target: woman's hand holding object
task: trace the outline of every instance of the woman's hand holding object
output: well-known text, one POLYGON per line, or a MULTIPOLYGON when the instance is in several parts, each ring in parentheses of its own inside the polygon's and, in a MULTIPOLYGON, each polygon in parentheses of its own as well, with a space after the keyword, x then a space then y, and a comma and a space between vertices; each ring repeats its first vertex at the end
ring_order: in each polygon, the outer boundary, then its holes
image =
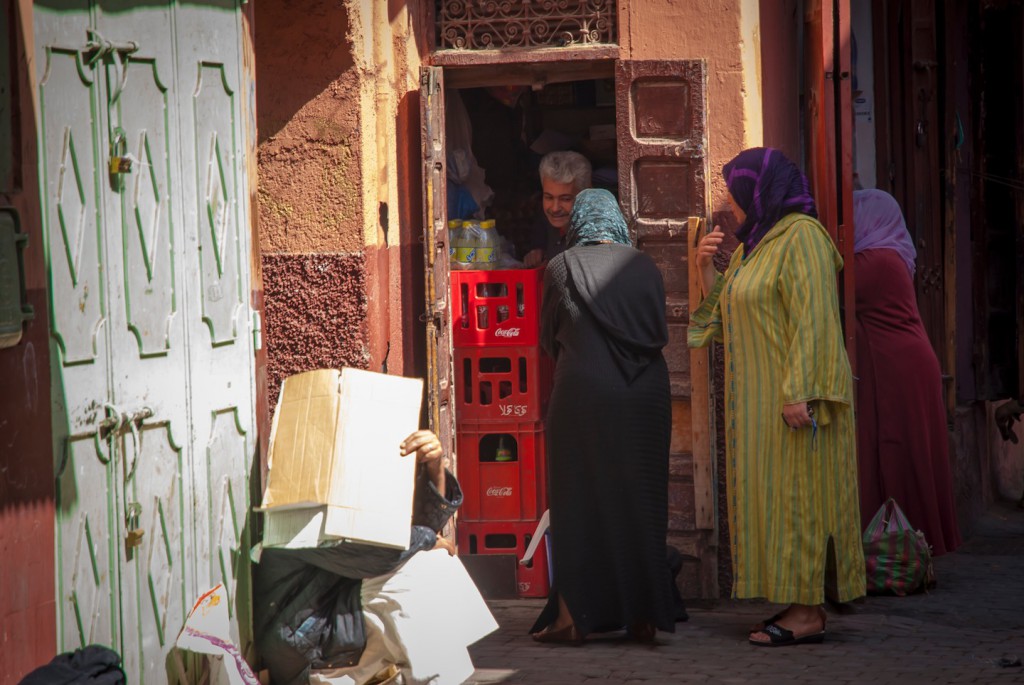
POLYGON ((713 262, 713 257, 718 251, 724 235, 720 226, 716 225, 712 231, 702 236, 698 244, 696 256, 696 261, 701 277, 701 283, 706 295, 714 285, 716 273, 713 262))
POLYGON ((793 429, 797 429, 807 427, 812 425, 812 419, 807 402, 800 402, 796 403, 783 405, 783 419, 788 426, 793 429))

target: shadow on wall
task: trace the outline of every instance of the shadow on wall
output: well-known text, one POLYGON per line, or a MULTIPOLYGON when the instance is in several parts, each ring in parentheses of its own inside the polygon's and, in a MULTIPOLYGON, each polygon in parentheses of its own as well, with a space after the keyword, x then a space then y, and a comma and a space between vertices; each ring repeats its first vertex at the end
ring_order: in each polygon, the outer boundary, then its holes
POLYGON ((285 127, 300 109, 326 90, 354 65, 349 37, 349 17, 343 3, 308 3, 300 7, 282 0, 262 0, 255 5, 255 49, 257 88, 258 143, 262 143, 285 127))

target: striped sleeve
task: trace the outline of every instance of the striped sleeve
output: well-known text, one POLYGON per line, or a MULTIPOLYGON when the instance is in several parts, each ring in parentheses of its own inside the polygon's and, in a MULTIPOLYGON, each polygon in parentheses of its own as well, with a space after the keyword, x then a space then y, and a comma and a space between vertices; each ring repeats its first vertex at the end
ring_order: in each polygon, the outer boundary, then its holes
POLYGON ((849 374, 838 310, 836 253, 830 239, 821 227, 810 221, 798 221, 790 230, 778 282, 786 324, 786 338, 791 341, 786 356, 782 388, 783 403, 788 404, 816 399, 849 402, 849 374))
POLYGON ((723 342, 721 311, 719 303, 725 280, 722 274, 717 274, 713 288, 704 299, 696 310, 691 313, 690 319, 687 331, 687 343, 689 347, 695 348, 705 347, 714 341, 723 342))

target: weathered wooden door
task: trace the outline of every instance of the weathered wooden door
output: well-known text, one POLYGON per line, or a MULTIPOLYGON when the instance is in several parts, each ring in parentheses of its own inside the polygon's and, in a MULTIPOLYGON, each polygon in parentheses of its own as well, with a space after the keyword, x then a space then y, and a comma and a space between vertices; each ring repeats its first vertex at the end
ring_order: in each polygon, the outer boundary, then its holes
POLYGON ((445 450, 457 465, 455 426, 453 351, 451 333, 451 301, 449 271, 449 238, 446 219, 446 164, 444 83, 442 67, 422 67, 420 74, 421 132, 424 185, 424 218, 423 231, 426 290, 426 314, 428 421, 430 427, 439 437, 445 450))
POLYGON ((879 14, 874 21, 880 66, 876 71, 879 76, 878 157, 879 187, 889 192, 899 201, 917 251, 915 285, 921 318, 945 375, 948 407, 953 408, 954 388, 951 382, 955 363, 954 336, 950 333, 956 317, 946 315, 955 297, 946 280, 953 280, 953 254, 946 252, 947 239, 952 245, 953 235, 943 223, 943 169, 942 148, 945 143, 944 128, 941 118, 943 90, 939 62, 940 49, 936 3, 932 0, 877 2, 873 10, 879 14))
POLYGON ((250 336, 248 194, 240 129, 246 88, 240 69, 241 17, 236 2, 140 6, 127 0, 98 3, 85 0, 56 9, 36 4, 34 22, 38 71, 40 160, 55 367, 52 392, 58 500, 58 619, 61 651, 92 643, 108 644, 121 652, 130 682, 161 683, 182 675, 167 656, 191 602, 204 590, 223 581, 236 605, 248 606, 248 598, 235 596, 238 575, 246 573, 243 532, 248 508, 248 471, 255 448, 253 340, 250 336))
POLYGON ((853 205, 853 165, 850 14, 849 0, 808 0, 805 6, 805 73, 807 113, 807 170, 821 222, 828 231, 845 261, 840 277, 841 297, 844 308, 844 328, 846 347, 853 371, 856 376, 853 205))
POLYGON ((707 351, 689 351, 686 341, 690 294, 687 243, 690 238, 688 217, 704 217, 707 212, 706 64, 701 61, 622 61, 618 62, 616 72, 619 186, 620 202, 633 228, 638 248, 652 257, 661 268, 666 288, 670 341, 665 351, 671 379, 673 425, 670 468, 669 543, 679 548, 690 562, 684 564, 683 585, 688 596, 718 597, 717 537, 714 462, 711 451, 707 351))

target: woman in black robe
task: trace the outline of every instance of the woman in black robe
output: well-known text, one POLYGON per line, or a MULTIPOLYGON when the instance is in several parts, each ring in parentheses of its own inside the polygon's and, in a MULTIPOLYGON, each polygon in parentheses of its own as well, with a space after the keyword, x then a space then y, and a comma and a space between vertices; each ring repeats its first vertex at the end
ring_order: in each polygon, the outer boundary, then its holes
POLYGON ((545 275, 541 320, 541 345, 557 362, 546 423, 549 470, 550 517, 554 582, 549 601, 531 631, 536 641, 578 643, 588 634, 627 628, 634 639, 652 642, 656 629, 674 632, 671 579, 666 552, 668 461, 671 424, 669 377, 662 351, 668 340, 663 279, 654 261, 631 246, 627 228, 614 196, 605 190, 587 189, 577 195, 567 235, 568 250, 549 261, 545 275))

